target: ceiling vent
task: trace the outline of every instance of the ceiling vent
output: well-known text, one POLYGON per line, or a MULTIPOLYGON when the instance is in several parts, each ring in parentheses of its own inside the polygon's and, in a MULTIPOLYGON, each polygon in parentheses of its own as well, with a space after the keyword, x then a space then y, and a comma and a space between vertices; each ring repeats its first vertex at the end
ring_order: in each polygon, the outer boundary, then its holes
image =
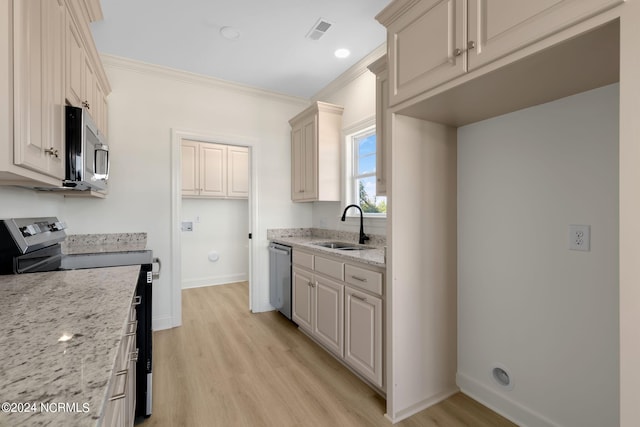
POLYGON ((314 25, 305 37, 314 40, 319 40, 326 32, 332 25, 332 23, 321 17, 314 25))

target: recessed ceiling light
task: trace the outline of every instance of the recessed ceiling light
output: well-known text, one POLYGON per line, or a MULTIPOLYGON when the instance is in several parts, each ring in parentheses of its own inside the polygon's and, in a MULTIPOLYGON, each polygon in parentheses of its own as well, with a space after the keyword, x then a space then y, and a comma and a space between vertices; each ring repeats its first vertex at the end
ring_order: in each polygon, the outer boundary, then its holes
POLYGON ((340 48, 335 51, 334 54, 337 58, 346 58, 350 55, 350 51, 349 50, 344 48, 340 48))
POLYGON ((222 37, 228 40, 234 41, 239 39, 241 35, 240 31, 232 27, 228 26, 225 26, 221 28, 219 32, 222 37))

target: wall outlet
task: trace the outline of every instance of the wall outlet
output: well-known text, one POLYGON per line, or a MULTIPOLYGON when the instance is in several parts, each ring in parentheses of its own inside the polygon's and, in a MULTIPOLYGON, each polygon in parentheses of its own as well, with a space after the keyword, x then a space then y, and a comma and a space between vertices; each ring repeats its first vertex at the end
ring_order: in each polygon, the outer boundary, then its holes
POLYGON ((569 225, 569 250, 590 251, 590 225, 569 225))
POLYGON ((193 222, 191 221, 182 221, 181 226, 181 230, 184 232, 189 232, 193 231, 193 222))

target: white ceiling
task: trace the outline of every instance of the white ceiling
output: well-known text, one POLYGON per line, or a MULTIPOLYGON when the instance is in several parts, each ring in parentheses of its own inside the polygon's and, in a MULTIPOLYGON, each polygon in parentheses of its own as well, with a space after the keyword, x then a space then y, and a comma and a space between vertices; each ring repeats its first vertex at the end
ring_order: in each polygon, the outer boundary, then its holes
POLYGON ((101 0, 104 20, 90 24, 97 47, 100 52, 214 77, 284 94, 309 98, 385 41, 385 30, 374 18, 391 0, 124 0, 101 0), (324 18, 333 24, 320 40, 314 41, 305 37, 319 18, 324 18), (230 26, 242 33, 238 40, 226 40, 218 32, 225 26, 230 26), (347 59, 337 59, 333 54, 337 48, 350 48, 351 54, 347 59))

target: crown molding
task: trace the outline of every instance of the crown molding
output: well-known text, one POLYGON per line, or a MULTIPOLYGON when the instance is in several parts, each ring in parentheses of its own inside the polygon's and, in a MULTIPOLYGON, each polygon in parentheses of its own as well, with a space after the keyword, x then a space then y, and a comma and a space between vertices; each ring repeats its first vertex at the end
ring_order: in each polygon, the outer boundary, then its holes
POLYGON ((279 99, 283 101, 294 103, 306 106, 309 106, 309 100, 304 98, 287 95, 225 80, 190 72, 140 61, 103 53, 101 55, 102 61, 105 67, 116 68, 136 72, 143 74, 150 74, 181 82, 231 90, 243 92, 249 95, 279 99))
POLYGON ((332 94, 343 88, 366 72, 369 72, 368 66, 382 56, 386 55, 387 51, 386 42, 379 46, 370 53, 347 70, 314 95, 312 96, 311 101, 317 101, 323 99, 327 99, 332 94))
POLYGON ((414 6, 422 0, 394 0, 374 18, 379 22, 386 27, 387 27, 414 6))

